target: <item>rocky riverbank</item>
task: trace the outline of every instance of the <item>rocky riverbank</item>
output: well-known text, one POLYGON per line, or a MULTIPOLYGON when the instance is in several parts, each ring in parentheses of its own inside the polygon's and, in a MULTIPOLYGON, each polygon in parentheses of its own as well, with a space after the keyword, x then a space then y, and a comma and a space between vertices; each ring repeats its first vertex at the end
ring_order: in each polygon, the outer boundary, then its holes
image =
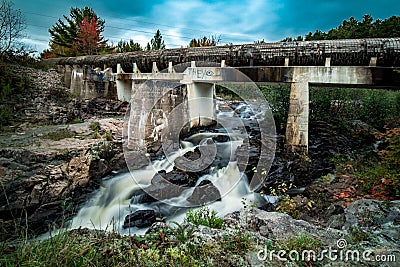
POLYGON ((2 237, 18 235, 17 231, 24 229, 35 234, 41 233, 48 230, 50 225, 58 225, 75 213, 78 206, 86 200, 88 193, 99 187, 102 178, 126 167, 122 149, 122 120, 128 103, 103 99, 81 100, 69 94, 69 90, 63 87, 60 75, 53 70, 45 71, 17 66, 8 66, 8 71, 15 77, 22 77, 30 82, 25 84, 26 88, 22 90, 22 95, 18 93, 11 98, 5 98, 5 104, 14 107, 12 125, 2 127, 2 132, 0 136, 0 221, 3 230, 2 237), (108 116, 119 116, 121 119, 103 118, 108 116))

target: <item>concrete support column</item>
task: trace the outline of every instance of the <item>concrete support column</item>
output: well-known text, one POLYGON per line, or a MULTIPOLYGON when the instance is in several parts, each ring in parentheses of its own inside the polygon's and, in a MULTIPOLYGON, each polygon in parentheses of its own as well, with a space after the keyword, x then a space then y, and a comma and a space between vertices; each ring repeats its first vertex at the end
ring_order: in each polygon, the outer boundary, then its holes
POLYGON ((309 110, 309 86, 308 81, 304 82, 301 82, 293 82, 291 85, 290 99, 290 103, 287 123, 286 132, 286 144, 290 145, 293 151, 308 154, 308 132, 309 110))
POLYGON ((132 80, 117 80, 116 83, 117 90, 117 94, 118 100, 129 101, 130 101, 131 97, 131 92, 133 87, 132 84, 132 80))
POLYGON ((74 94, 78 94, 78 95, 82 96, 83 82, 83 72, 81 67, 77 65, 74 65, 73 68, 71 75, 70 92, 74 94))
POLYGON ((71 79, 73 68, 69 65, 65 65, 64 74, 64 83, 67 88, 70 88, 71 84, 71 79))
POLYGON ((285 66, 289 66, 289 58, 285 58, 284 65, 285 66))
POLYGON ((193 82, 186 85, 187 87, 187 93, 188 107, 189 117, 191 121, 190 127, 205 126, 210 125, 215 118, 216 118, 215 109, 214 92, 215 88, 214 84, 210 83, 203 83, 193 82))

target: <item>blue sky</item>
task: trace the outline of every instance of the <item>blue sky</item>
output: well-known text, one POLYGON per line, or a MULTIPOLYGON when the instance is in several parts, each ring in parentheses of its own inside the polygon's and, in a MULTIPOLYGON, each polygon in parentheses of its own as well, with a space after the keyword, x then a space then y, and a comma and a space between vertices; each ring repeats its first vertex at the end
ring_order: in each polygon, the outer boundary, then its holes
POLYGON ((352 16, 361 21, 363 14, 371 14, 374 19, 383 19, 395 15, 400 15, 400 0, 394 0, 293 0, 210 0, 178 1, 168 0, 160 1, 148 0, 144 1, 130 0, 74 0, 70 1, 60 0, 12 0, 25 16, 27 24, 26 37, 23 42, 39 52, 48 47, 49 36, 48 29, 60 18, 64 15, 69 15, 70 7, 80 7, 89 6, 102 18, 106 21, 104 35, 106 39, 115 43, 122 39, 127 40, 132 39, 144 46, 153 37, 156 30, 160 29, 166 44, 167 48, 186 47, 191 39, 203 36, 221 36, 220 44, 233 43, 252 43, 257 40, 278 41, 288 36, 293 37, 306 34, 317 29, 325 31, 337 26, 344 20, 352 16))

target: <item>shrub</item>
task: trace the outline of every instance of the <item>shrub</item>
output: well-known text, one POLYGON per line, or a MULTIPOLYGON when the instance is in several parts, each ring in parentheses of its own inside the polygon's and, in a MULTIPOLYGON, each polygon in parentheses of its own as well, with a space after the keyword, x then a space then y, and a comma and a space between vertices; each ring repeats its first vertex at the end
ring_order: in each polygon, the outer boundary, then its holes
POLYGON ((49 139, 54 141, 58 141, 67 138, 71 138, 75 135, 72 132, 67 129, 58 129, 58 130, 51 132, 47 133, 47 134, 42 136, 43 139, 49 139))
POLYGON ((186 212, 186 216, 184 220, 185 222, 189 222, 194 224, 195 225, 202 225, 207 226, 211 228, 221 229, 223 225, 223 218, 217 216, 217 212, 213 210, 210 210, 209 207, 205 206, 197 210, 189 210, 186 212))

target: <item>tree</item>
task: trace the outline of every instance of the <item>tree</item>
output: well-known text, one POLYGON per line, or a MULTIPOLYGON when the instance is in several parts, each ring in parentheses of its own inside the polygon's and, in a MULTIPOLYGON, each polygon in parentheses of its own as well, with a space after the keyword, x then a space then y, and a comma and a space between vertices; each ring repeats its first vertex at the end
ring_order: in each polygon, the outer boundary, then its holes
POLYGON ((105 45, 103 36, 100 35, 100 30, 97 26, 97 18, 95 17, 91 18, 90 21, 85 17, 82 22, 79 22, 79 31, 74 41, 73 42, 74 48, 78 50, 78 54, 82 54, 87 55, 97 54, 105 45))
POLYGON ((389 18, 382 21, 378 19, 374 22, 373 18, 370 14, 365 14, 361 22, 351 16, 349 20, 344 20, 342 24, 335 28, 328 31, 328 33, 322 32, 318 30, 313 34, 310 31, 305 37, 305 41, 316 40, 321 40, 342 39, 365 38, 381 38, 400 37, 400 16, 393 16, 389 18))
POLYGON ((165 49, 165 44, 163 38, 162 40, 162 36, 159 29, 156 33, 154 36, 151 40, 150 43, 147 44, 146 49, 147 50, 160 50, 165 49))
POLYGON ((189 44, 189 47, 199 47, 216 46, 220 41, 220 37, 212 36, 209 38, 208 38, 205 36, 203 36, 203 37, 196 40, 197 39, 192 39, 189 44))
POLYGON ((120 40, 115 48, 115 52, 119 53, 124 52, 128 52, 141 51, 143 50, 140 44, 138 43, 136 43, 132 40, 129 41, 129 42, 121 40, 120 40))
MULTIPOLYGON (((78 43, 82 44, 84 37, 90 36, 91 40, 86 42, 91 43, 98 37, 97 47, 106 47, 106 42, 101 36, 101 34, 104 30, 105 21, 97 16, 95 12, 90 7, 86 7, 82 8, 70 8, 70 17, 64 16, 65 22, 60 19, 58 19, 57 23, 50 28, 49 31, 51 38, 49 45, 51 52, 53 48, 62 47, 62 49, 56 49, 56 56, 75 56, 81 54, 85 54, 87 51, 87 44, 79 47, 74 47, 78 43), (91 35, 87 35, 90 33, 91 31, 91 35), (62 54, 57 54, 59 52, 62 54), (99 36, 92 36, 97 35, 99 36)), ((97 53, 100 51, 94 51, 97 53)))
POLYGON ((16 47, 17 45, 17 40, 23 37, 23 32, 26 26, 24 17, 19 9, 14 9, 14 5, 11 1, 5 0, 1 0, 0 3, 0 58, 3 58, 4 53, 16 47))

